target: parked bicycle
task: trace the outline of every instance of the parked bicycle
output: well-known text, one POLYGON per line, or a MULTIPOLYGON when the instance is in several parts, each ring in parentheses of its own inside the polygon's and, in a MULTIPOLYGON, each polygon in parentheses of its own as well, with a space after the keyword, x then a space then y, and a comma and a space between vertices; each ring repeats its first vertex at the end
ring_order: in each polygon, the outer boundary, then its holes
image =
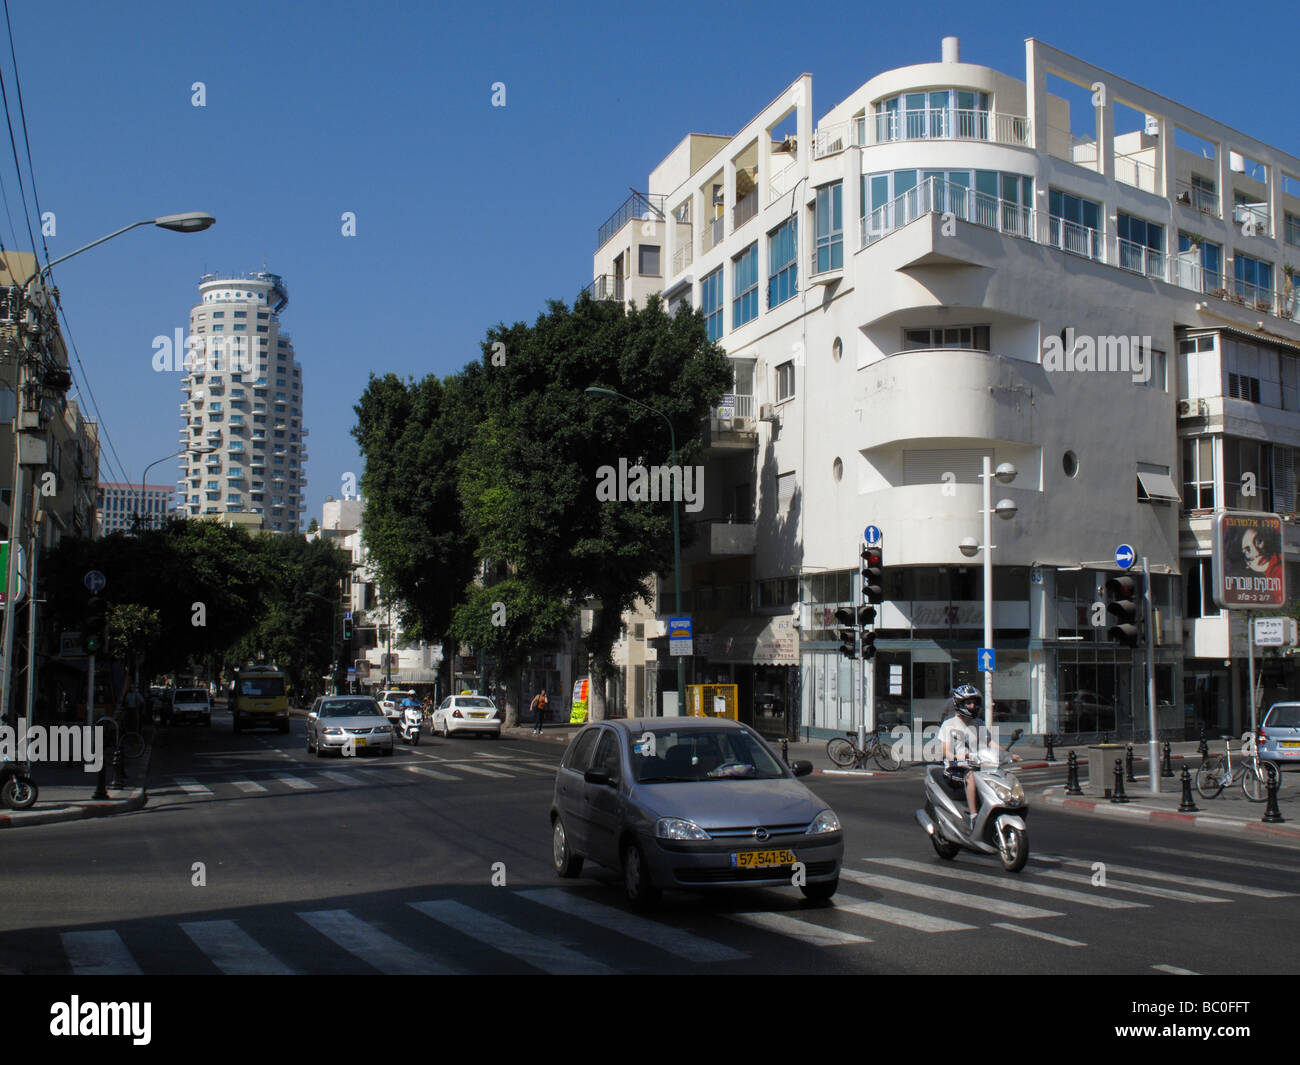
POLYGON ((826 748, 828 756, 834 764, 843 768, 857 767, 873 758, 882 769, 889 771, 895 771, 901 768, 903 760, 896 755, 893 745, 880 735, 881 730, 879 726, 867 737, 865 747, 859 748, 856 742, 856 734, 852 732, 847 733, 848 739, 835 737, 828 741, 826 748))
POLYGON ((1262 802, 1266 800, 1269 782, 1278 779, 1276 766, 1272 763, 1260 760, 1253 749, 1246 753, 1244 744, 1240 761, 1234 766, 1231 757, 1231 737, 1225 736, 1225 754, 1208 756, 1197 770, 1195 781, 1197 793, 1206 799, 1216 798, 1225 788, 1240 782, 1244 796, 1251 802, 1262 802))
POLYGON ((141 731, 129 731, 125 729, 125 713, 119 712, 114 718, 118 733, 118 743, 125 758, 132 759, 139 757, 145 749, 145 737, 141 731))

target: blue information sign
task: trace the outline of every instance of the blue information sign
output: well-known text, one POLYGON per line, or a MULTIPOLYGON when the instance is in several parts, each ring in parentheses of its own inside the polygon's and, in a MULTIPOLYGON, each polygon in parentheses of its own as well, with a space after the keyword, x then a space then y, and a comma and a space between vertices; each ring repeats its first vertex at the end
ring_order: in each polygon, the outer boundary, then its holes
POLYGON ((1132 566, 1136 558, 1135 552, 1132 546, 1127 544, 1120 544, 1115 551, 1115 561, 1120 568, 1126 570, 1132 566))
POLYGON ((875 546, 881 542, 882 535, 880 528, 873 525, 868 525, 864 531, 864 537, 865 541, 868 546, 875 546))
POLYGON ((977 659, 980 672, 996 672, 996 656, 994 648, 979 648, 977 654, 977 659))

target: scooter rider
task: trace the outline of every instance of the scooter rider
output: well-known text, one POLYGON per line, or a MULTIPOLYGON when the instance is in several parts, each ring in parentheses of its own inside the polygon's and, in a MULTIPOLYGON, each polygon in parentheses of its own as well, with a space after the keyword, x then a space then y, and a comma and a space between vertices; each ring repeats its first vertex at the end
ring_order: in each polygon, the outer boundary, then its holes
MULTIPOLYGON (((1004 749, 993 741, 988 729, 979 719, 982 711, 982 697, 977 688, 965 683, 953 691, 953 714, 942 725, 939 732, 943 750, 945 782, 954 793, 959 794, 964 790, 969 810, 970 825, 973 829, 977 811, 976 785, 969 766, 962 763, 984 748, 1000 751, 1004 749)), ((1016 762, 1022 761, 1018 755, 1011 753, 1011 759, 1016 762)))

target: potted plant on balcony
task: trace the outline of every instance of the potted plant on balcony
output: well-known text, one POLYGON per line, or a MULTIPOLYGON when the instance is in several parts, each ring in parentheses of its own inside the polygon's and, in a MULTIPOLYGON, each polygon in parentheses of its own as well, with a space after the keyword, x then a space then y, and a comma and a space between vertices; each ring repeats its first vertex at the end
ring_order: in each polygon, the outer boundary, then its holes
POLYGON ((1282 310, 1285 315, 1294 316, 1296 310, 1295 273, 1295 267, 1289 263, 1284 263, 1283 271, 1285 278, 1285 284, 1282 296, 1282 310))

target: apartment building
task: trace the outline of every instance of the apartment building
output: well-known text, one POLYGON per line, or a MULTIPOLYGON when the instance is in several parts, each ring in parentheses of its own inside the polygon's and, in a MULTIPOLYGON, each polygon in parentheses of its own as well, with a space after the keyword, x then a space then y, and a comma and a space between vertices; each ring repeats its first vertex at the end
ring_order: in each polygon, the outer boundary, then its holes
MULTIPOLYGON (((875 659, 877 723, 937 723, 954 684, 983 681, 974 661, 984 627, 982 554, 968 559, 958 545, 981 536, 982 460, 1015 466, 1015 481, 994 488, 1017 512, 992 530, 996 720, 1031 733, 1139 735, 1145 723, 1144 655, 1112 642, 1093 616, 1121 542, 1148 559, 1156 618, 1154 670, 1161 735, 1248 725, 1243 614, 1219 611, 1209 596, 1210 527, 1216 507, 1276 511, 1288 519, 1284 558, 1297 589, 1295 448, 1300 447, 1300 312, 1287 260, 1300 250, 1300 159, 1040 41, 1026 40, 1023 79, 962 60, 957 39, 944 38, 939 61, 881 72, 815 120, 811 75, 787 85, 733 137, 687 135, 599 232, 590 295, 627 300, 661 292, 669 307, 696 306, 735 365, 734 387, 705 427, 708 460, 700 535, 683 562, 684 596, 697 633, 687 681, 738 683, 742 720, 817 737, 857 726, 851 662, 839 654, 834 610, 853 603, 864 526, 881 528, 887 581, 875 659)), ((658 596, 654 625, 638 617, 661 693, 677 686, 661 630, 671 598, 658 596)), ((1298 689, 1287 659, 1264 663, 1266 695, 1298 689)))
POLYGON ((169 485, 131 484, 101 482, 98 487, 97 513, 102 535, 131 530, 138 516, 142 526, 159 528, 172 513, 175 488, 169 485))
POLYGON ((190 313, 190 342, 195 356, 182 383, 180 446, 191 449, 182 459, 182 477, 177 483, 181 511, 191 517, 241 515, 231 521, 275 532, 299 532, 305 500, 306 429, 302 423, 303 381, 289 334, 281 329, 280 314, 288 302, 288 293, 280 276, 262 272, 243 275, 205 275, 199 284, 200 300, 190 313))

